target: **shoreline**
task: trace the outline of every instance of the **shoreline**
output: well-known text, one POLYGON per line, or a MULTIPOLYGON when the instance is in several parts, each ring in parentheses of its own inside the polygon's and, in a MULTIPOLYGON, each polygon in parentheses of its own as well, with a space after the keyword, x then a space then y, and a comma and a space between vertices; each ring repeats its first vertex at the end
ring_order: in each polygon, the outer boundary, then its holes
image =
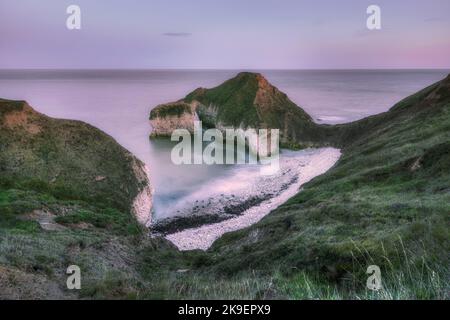
MULTIPOLYGON (((200 249, 201 250, 207 250, 213 243, 216 240, 226 233, 234 231, 248 227, 256 223, 273 210, 284 203, 290 198, 298 193, 300 187, 311 180, 315 177, 324 173, 334 166, 340 157, 341 153, 339 149, 331 148, 320 148, 318 149, 311 149, 309 153, 296 156, 290 156, 282 158, 280 163, 282 172, 289 172, 293 173, 296 179, 289 185, 284 187, 275 195, 247 209, 238 215, 226 219, 222 221, 186 229, 172 233, 166 234, 164 237, 175 245, 179 250, 184 251, 200 249)), ((272 184, 276 184, 277 174, 267 181, 272 184)))

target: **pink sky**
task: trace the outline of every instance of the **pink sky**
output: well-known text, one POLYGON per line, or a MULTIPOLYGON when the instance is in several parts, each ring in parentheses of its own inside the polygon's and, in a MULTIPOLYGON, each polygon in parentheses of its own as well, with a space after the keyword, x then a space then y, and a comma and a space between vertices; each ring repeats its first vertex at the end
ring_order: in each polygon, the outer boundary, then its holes
POLYGON ((0 5, 0 68, 142 68, 293 69, 361 68, 450 68, 450 0, 340 0, 245 0, 154 0, 148 1, 128 0, 61 0, 57 1, 1 0, 0 5), (370 31, 366 28, 366 9, 372 3, 381 7, 382 30, 370 31), (81 7, 82 30, 71 30, 66 29, 66 7, 75 3, 81 7))

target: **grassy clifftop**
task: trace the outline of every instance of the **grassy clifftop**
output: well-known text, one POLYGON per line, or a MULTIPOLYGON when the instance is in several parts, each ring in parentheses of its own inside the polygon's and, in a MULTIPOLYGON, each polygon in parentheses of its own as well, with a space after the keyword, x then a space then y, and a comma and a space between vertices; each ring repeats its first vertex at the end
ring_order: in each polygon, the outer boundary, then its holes
POLYGON ((148 179, 143 163, 101 131, 83 122, 54 119, 34 111, 25 101, 13 101, 0 99, 0 288, 0 298, 72 298, 78 295, 65 288, 65 270, 72 263, 82 268, 85 289, 99 281, 112 272, 131 274, 128 261, 134 254, 133 247, 144 230, 137 220, 150 214, 150 208, 143 210, 151 199, 148 179))
POLYGON ((129 210, 134 199, 149 182, 142 170, 144 164, 118 144, 109 136, 97 129, 83 122, 53 119, 34 111, 26 102, 16 101, 0 100, 0 173, 2 185, 11 188, 21 188, 43 192, 62 199, 92 201, 125 211, 129 210))

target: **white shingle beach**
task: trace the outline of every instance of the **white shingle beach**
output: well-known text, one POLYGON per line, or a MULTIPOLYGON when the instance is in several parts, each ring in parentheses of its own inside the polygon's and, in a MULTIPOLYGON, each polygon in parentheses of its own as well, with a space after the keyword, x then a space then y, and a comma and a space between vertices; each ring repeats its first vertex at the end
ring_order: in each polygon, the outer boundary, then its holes
MULTIPOLYGON (((277 195, 257 205, 246 210, 240 215, 224 221, 216 223, 204 225, 200 227, 188 229, 167 235, 166 238, 174 244, 181 250, 192 250, 197 249, 206 250, 223 234, 245 228, 257 222, 297 193, 300 187, 315 177, 324 173, 330 169, 337 161, 341 154, 340 149, 330 148, 322 148, 318 149, 312 149, 307 152, 293 152, 286 156, 282 155, 280 161, 281 172, 288 172, 293 175, 297 175, 298 179, 277 195)), ((265 183, 272 181, 275 185, 279 177, 276 173, 271 180, 266 177, 256 177, 253 183, 256 186, 260 185, 262 179, 265 183)), ((246 192, 244 187, 241 192, 246 192)))

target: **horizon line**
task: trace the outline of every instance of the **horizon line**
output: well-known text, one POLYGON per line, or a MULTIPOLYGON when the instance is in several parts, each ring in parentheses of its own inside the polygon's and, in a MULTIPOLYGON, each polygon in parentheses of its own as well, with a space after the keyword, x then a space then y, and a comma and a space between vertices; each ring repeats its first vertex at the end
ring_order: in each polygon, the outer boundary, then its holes
POLYGON ((0 68, 0 71, 410 71, 414 71, 418 70, 429 71, 450 70, 450 65, 449 67, 429 68, 424 67, 410 68, 389 68, 385 67, 381 68, 290 68, 292 69, 284 68, 0 68))

